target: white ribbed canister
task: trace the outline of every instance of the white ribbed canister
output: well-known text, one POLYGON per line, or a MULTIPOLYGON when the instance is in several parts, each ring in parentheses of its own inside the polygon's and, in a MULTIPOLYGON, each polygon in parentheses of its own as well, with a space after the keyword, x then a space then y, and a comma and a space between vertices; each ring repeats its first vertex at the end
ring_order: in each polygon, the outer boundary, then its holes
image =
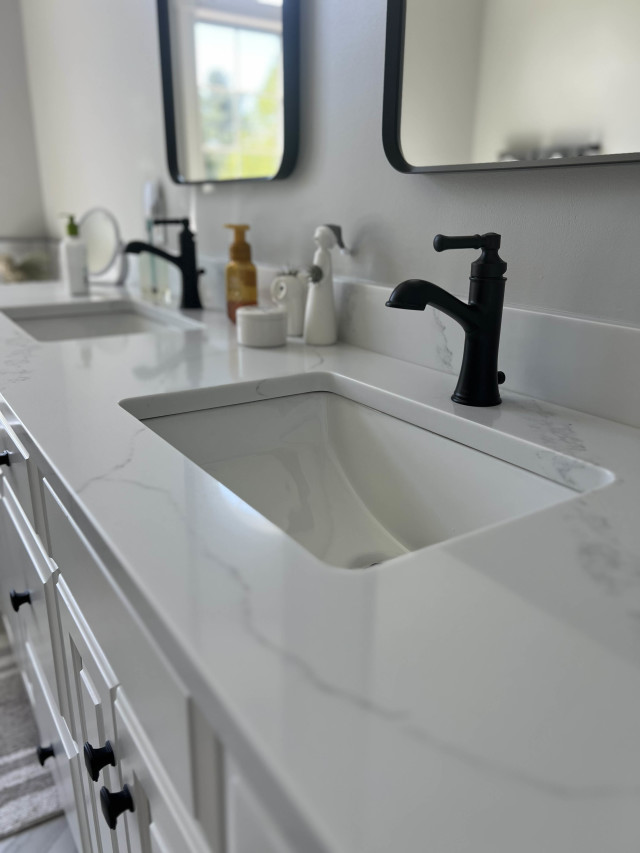
POLYGON ((236 318, 238 342, 243 346, 263 348, 283 346, 286 342, 287 328, 287 310, 280 307, 245 306, 237 309, 236 318))

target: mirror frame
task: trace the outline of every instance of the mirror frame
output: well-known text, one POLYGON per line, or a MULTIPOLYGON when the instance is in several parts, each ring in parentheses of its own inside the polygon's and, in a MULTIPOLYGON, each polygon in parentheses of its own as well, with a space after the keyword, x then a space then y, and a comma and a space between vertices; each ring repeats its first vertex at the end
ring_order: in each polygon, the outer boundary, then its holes
POLYGON ((227 184, 270 181, 284 179, 292 173, 297 162, 299 146, 300 106, 300 23, 299 0, 283 0, 282 10, 284 114, 283 153, 279 169, 273 176, 250 178, 234 178, 227 180, 208 179, 191 181, 182 176, 178 161, 178 149, 176 129, 176 114, 173 84, 169 6, 170 0, 157 0, 157 8, 166 149, 169 173, 174 182, 181 185, 227 184))
POLYGON ((384 151, 389 162, 397 171, 410 174, 441 172, 477 171, 527 169, 639 162, 640 152, 598 155, 534 161, 517 161, 457 164, 424 166, 413 166, 406 161, 402 152, 401 139, 401 121, 405 25, 407 0, 387 0, 387 15, 384 76, 382 136, 384 151))

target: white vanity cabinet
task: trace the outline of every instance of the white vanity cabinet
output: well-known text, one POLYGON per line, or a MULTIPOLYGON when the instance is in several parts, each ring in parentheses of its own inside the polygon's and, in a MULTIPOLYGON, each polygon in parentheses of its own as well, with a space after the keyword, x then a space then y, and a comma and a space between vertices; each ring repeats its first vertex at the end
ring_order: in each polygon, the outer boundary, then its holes
POLYGON ((2 609, 11 633, 15 635, 14 646, 24 675, 28 672, 24 660, 25 643, 29 642, 52 693, 62 708, 65 704, 61 699, 50 617, 53 602, 55 570, 16 498, 7 479, 3 477, 0 488, 2 496, 0 504, 0 534, 2 538, 3 581, 2 586, 2 609))
POLYGON ((42 487, 50 555, 58 567, 60 574, 98 648, 109 665, 117 683, 125 687, 130 704, 138 718, 144 722, 144 729, 161 763, 170 774, 177 794, 188 810, 194 811, 194 798, 191 750, 190 698, 187 689, 146 630, 134 611, 115 585, 101 559, 79 529, 49 482, 43 478, 42 487))
POLYGON ((118 760, 121 771, 121 786, 128 785, 135 810, 122 813, 126 822, 132 853, 151 851, 192 851, 196 853, 223 853, 223 847, 209 844, 199 826, 186 812, 171 783, 170 777, 159 763, 143 729, 133 713, 123 690, 119 690, 115 703, 118 760))
POLYGON ((9 454, 9 465, 0 466, 0 609, 35 712, 41 743, 51 753, 47 759, 79 853, 296 853, 284 840, 216 736, 214 730, 125 598, 48 480, 41 475, 25 444, 18 440, 0 400, 0 452, 9 454))
POLYGON ((109 853, 147 853, 152 849, 150 830, 152 823, 160 844, 167 837, 167 849, 211 853, 195 823, 188 813, 128 702, 115 674, 97 643, 64 578, 60 576, 56 585, 56 590, 70 698, 73 735, 82 752, 82 795, 87 815, 91 850, 109 853), (115 827, 110 829, 102 809, 102 798, 112 801, 124 788, 124 784, 131 793, 134 812, 124 811, 115 821, 115 827), (94 751, 107 749, 107 742, 113 753, 113 764, 98 761, 94 768, 97 779, 92 778, 84 758, 87 743, 94 751))
POLYGON ((0 540, 2 544, 0 551, 0 605, 5 629, 11 643, 16 659, 24 675, 25 616, 19 612, 24 607, 29 606, 29 602, 25 601, 16 612, 14 605, 14 601, 18 604, 17 594, 28 592, 23 563, 20 559, 19 535, 15 527, 7 498, 9 491, 4 476, 0 481, 1 496, 0 505, 0 540))
POLYGON ((29 454, 15 430, 22 432, 22 426, 6 411, 0 410, 0 469, 6 482, 8 482, 31 526, 36 529, 35 515, 32 498, 32 475, 33 468, 29 461, 29 454))
POLYGON ((100 770, 101 783, 90 778, 84 759, 85 744, 89 744, 93 749, 102 749, 107 742, 114 745, 115 739, 112 705, 117 685, 116 678, 98 646, 63 577, 59 577, 56 586, 56 596, 61 628, 65 670, 70 702, 69 727, 80 752, 82 804, 87 818, 88 833, 91 849, 105 853, 126 853, 127 845, 124 833, 117 833, 108 828, 100 812, 99 792, 101 785, 116 786, 118 782, 116 768, 109 764, 100 770))
POLYGON ((36 722, 40 737, 41 748, 53 750, 53 754, 46 762, 46 766, 54 777, 60 805, 65 812, 72 836, 79 852, 86 848, 87 831, 86 815, 82 806, 81 769, 77 747, 64 720, 58 710, 56 702, 49 690, 43 675, 38 669, 38 662, 28 642, 25 647, 32 688, 31 695, 36 722))
POLYGON ((54 600, 54 586, 57 570, 49 559, 40 536, 43 529, 41 507, 38 503, 37 477, 27 451, 18 439, 4 414, 0 414, 0 450, 10 462, 1 467, 0 490, 0 611, 33 708, 41 743, 34 745, 34 761, 42 757, 55 780, 60 803, 67 816, 72 835, 79 850, 83 850, 87 824, 78 808, 80 776, 78 750, 60 710, 68 707, 66 692, 59 668, 61 661, 59 632, 54 600), (37 756, 36 747, 43 753, 37 756))
POLYGON ((24 676, 25 614, 18 612, 30 604, 24 548, 21 542, 21 530, 33 523, 31 492, 27 467, 28 454, 9 425, 7 418, 0 411, 0 471, 2 475, 0 482, 1 495, 0 534, 2 545, 0 552, 0 605, 6 630, 24 676), (21 505, 16 494, 22 499, 21 505))
POLYGON ((280 853, 296 853, 281 834, 278 828, 262 806, 249 785, 233 762, 228 759, 225 770, 227 845, 227 853, 280 853))

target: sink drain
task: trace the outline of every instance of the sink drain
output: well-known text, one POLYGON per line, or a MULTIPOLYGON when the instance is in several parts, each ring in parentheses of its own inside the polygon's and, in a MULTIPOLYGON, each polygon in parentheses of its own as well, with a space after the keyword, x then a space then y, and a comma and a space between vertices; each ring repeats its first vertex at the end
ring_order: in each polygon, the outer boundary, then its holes
POLYGON ((347 567, 351 569, 362 569, 375 566, 389 559, 389 556, 385 554, 375 553, 369 553, 367 554, 361 555, 353 559, 347 567))

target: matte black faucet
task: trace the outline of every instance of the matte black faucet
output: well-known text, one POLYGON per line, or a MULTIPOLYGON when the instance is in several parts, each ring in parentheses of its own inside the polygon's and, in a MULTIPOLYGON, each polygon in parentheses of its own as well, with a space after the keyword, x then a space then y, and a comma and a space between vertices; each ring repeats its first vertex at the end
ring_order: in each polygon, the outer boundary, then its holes
POLYGON ((173 255, 153 245, 139 241, 131 241, 124 247, 124 252, 138 254, 142 252, 147 252, 162 258, 175 265, 179 268, 182 274, 182 288, 180 309, 202 309, 198 288, 198 277, 205 271, 197 268, 195 238, 189 227, 189 219, 154 219, 154 224, 173 225, 183 225, 179 236, 180 246, 180 255, 173 255))
POLYGON ((415 279, 405 281, 397 286, 386 303, 387 307, 415 310, 424 310, 429 303, 458 322, 466 332, 462 364, 457 385, 452 397, 453 402, 471 406, 493 406, 501 403, 498 385, 505 381, 505 375, 497 370, 498 353, 507 265, 498 254, 502 237, 495 232, 482 235, 451 237, 438 234, 433 241, 434 249, 439 252, 449 249, 471 248, 482 250, 480 257, 471 265, 469 304, 465 303, 431 282, 415 279))

